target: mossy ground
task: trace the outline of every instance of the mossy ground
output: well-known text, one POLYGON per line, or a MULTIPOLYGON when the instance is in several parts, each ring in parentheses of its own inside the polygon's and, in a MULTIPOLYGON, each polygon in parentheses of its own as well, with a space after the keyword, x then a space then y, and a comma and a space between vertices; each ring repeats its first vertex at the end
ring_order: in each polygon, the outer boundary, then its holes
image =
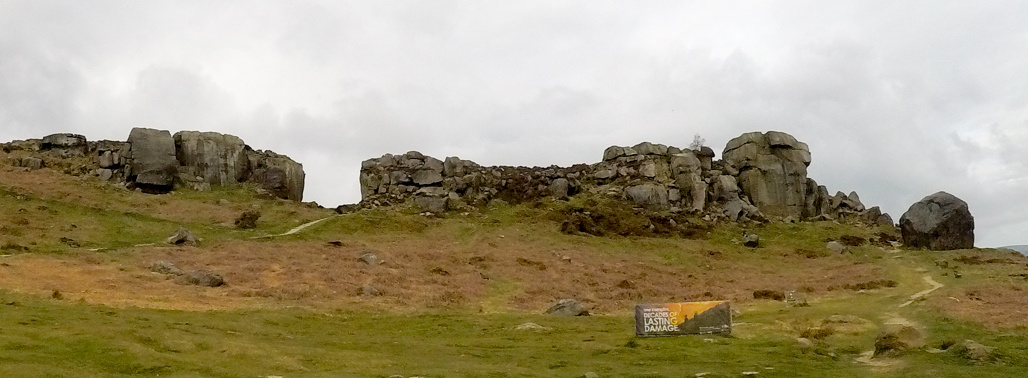
POLYGON ((45 170, 29 172, 0 166, 0 247, 0 312, 0 374, 7 376, 388 376, 467 377, 578 376, 592 370, 602 376, 670 377, 691 376, 738 376, 747 371, 764 376, 1023 376, 1028 374, 1028 280, 1028 259, 988 249, 942 252, 895 249, 887 244, 864 243, 843 254, 828 253, 824 242, 855 237, 872 241, 888 230, 828 222, 752 226, 718 225, 695 238, 564 234, 553 214, 581 204, 544 201, 533 206, 497 206, 481 211, 426 218, 410 208, 365 211, 337 216, 329 210, 261 197, 250 188, 151 196, 45 170), (630 311, 635 303, 729 299, 737 312, 731 337, 634 338, 630 311), (899 318, 925 331, 927 347, 894 357, 866 359, 882 324, 899 318), (223 275, 229 284, 218 288, 184 286, 146 268, 155 260, 171 261, 184 269, 213 270, 223 275), (979 363, 936 348, 969 338, 997 349, 997 360, 979 363), (581 298, 597 316, 557 319, 540 314, 554 299, 581 298), (810 306, 797 307, 778 301, 752 299, 753 290, 798 291, 806 295, 810 306), (161 242, 182 225, 204 239, 197 247, 173 247, 161 242), (263 211, 257 229, 239 231, 231 223, 240 213, 255 206, 263 211), (258 239, 325 217, 332 217, 295 235, 258 239), (926 274, 945 286, 905 306, 911 295, 928 288, 926 274), (372 268, 355 259, 372 250, 385 262, 372 268), (747 232, 759 235, 763 243, 755 250, 739 243, 747 232), (857 291, 861 284, 891 280, 895 285, 857 291), (359 296, 363 285, 378 286, 382 296, 359 296), (550 330, 515 330, 524 322, 534 322, 550 330), (846 316, 850 323, 831 321, 833 315, 846 316))

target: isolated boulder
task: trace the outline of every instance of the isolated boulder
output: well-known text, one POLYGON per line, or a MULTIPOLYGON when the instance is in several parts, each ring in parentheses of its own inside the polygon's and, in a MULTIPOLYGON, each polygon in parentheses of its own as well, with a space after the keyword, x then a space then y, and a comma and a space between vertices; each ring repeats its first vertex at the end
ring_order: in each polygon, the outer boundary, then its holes
POLYGON ((574 299, 561 299, 551 306, 545 313, 556 316, 561 316, 565 317, 570 316, 590 316, 589 311, 578 301, 574 299))
POLYGON ((128 140, 130 144, 129 154, 131 159, 128 181, 135 182, 136 186, 141 188, 145 191, 155 193, 165 193, 172 190, 178 167, 176 156, 174 140, 168 131, 145 128, 132 128, 128 140))
POLYGON ((225 185, 234 184, 244 180, 248 174, 248 162, 245 143, 238 137, 214 132, 180 131, 173 136, 180 173, 199 178, 212 185, 225 185))
POLYGON ((885 328, 876 336, 874 356, 896 356, 904 353, 908 351, 924 347, 925 343, 925 336, 920 330, 911 325, 905 324, 886 324, 885 328))
POLYGON ((974 220, 969 210, 966 202, 946 192, 939 192, 924 198, 920 201, 913 204, 901 217, 899 222, 903 243, 909 247, 927 248, 933 250, 947 250, 973 248, 974 240, 974 220))
POLYGON ((175 234, 166 239, 167 244, 182 245, 196 245, 198 239, 187 229, 180 227, 175 234))
POLYGON ((726 166, 739 170, 738 179, 740 189, 762 213, 768 216, 786 217, 791 216, 798 218, 802 217, 806 203, 805 198, 807 190, 807 168, 811 160, 808 146, 786 133, 771 131, 763 134, 756 132, 747 133, 729 141, 722 155, 726 166))
POLYGON ((261 217, 261 213, 259 209, 253 208, 245 211, 236 219, 234 223, 237 228, 242 229, 252 229, 257 227, 257 223, 260 217, 261 217))
POLYGON ((219 274, 207 271, 192 271, 181 276, 180 279, 185 283, 193 285, 209 287, 218 287, 225 284, 223 277, 219 274))

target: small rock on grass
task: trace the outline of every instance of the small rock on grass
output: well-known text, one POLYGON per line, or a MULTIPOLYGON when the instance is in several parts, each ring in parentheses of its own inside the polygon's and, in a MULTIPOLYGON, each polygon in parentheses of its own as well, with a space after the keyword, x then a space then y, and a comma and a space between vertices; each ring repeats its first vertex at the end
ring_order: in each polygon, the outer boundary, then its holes
POLYGON ((758 236, 754 234, 749 234, 745 236, 743 245, 751 248, 754 248, 759 246, 760 242, 759 236, 758 236))
POLYGON ((187 229, 180 227, 177 232, 166 240, 168 244, 181 245, 196 245, 198 239, 187 229))
POLYGON ((184 273, 176 266, 173 263, 165 261, 157 261, 150 265, 150 270, 157 273, 172 275, 180 275, 184 273))
POLYGON ((218 287, 224 285, 225 281, 219 274, 205 271, 193 271, 179 277, 183 283, 201 286, 212 287, 218 287))
POLYGON ((549 327, 542 326, 538 324, 530 322, 526 322, 518 325, 513 329, 518 330, 527 330, 544 331, 548 331, 553 329, 549 327))
POLYGON ((955 353, 959 356, 966 359, 981 362, 985 362, 995 360, 997 357, 994 347, 988 347, 972 340, 966 340, 950 348, 955 353))
POLYGON ((590 314, 588 310, 578 301, 574 299, 561 299, 551 306, 545 313, 556 316, 589 316, 590 314))

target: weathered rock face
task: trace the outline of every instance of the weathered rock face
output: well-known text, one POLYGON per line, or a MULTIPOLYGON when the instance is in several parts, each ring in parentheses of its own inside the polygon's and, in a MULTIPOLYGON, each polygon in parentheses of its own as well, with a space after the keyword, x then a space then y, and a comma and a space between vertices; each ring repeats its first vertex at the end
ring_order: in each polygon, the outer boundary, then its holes
POLYGON ((278 154, 271 151, 262 151, 246 150, 249 170, 248 181, 256 183, 273 195, 279 198, 301 201, 303 196, 305 177, 302 164, 296 162, 287 156, 278 154))
POLYGON ((130 145, 129 154, 130 159, 128 181, 133 182, 145 191, 159 192, 163 193, 172 190, 178 168, 176 157, 174 141, 169 131, 144 128, 132 128, 128 140, 130 145))
POLYGON ((181 131, 174 134, 176 156, 180 165, 179 173, 189 178, 199 178, 212 185, 226 185, 238 183, 246 179, 249 169, 245 143, 238 137, 230 135, 211 132, 181 131))
POLYGON ((301 165, 288 157, 269 151, 254 151, 239 138, 231 135, 210 132, 182 131, 172 136, 168 131, 142 128, 133 128, 127 141, 88 141, 81 135, 64 133, 50 135, 40 139, 21 140, 0 144, 0 149, 6 154, 13 154, 8 159, 12 165, 35 169, 49 167, 76 175, 89 175, 101 180, 133 186, 150 193, 166 193, 176 185, 188 185, 198 190, 206 190, 213 186, 232 185, 241 182, 254 182, 268 193, 282 199, 302 200, 305 176, 301 165))
POLYGON ((40 147, 41 149, 48 150, 52 149, 63 150, 79 154, 84 154, 87 150, 87 140, 83 135, 66 133, 59 133, 46 136, 41 140, 40 147))
POLYGON ((927 248, 933 250, 945 250, 973 248, 974 240, 974 220, 969 210, 966 202, 946 192, 939 192, 928 196, 914 204, 900 218, 900 226, 902 238, 905 245, 913 247, 927 248))
POLYGON ((812 159, 807 145, 784 133, 772 131, 764 134, 757 132, 748 133, 731 140, 726 147, 723 154, 725 164, 739 171, 738 179, 740 188, 764 214, 783 217, 792 216, 798 218, 803 216, 806 203, 807 184, 806 169, 812 159))
POLYGON ((358 207, 372 207, 403 203, 411 200, 424 211, 434 212, 486 205, 491 199, 501 199, 509 203, 521 203, 544 197, 563 199, 585 191, 616 197, 639 207, 704 215, 707 220, 766 221, 764 208, 775 211, 775 218, 831 220, 846 219, 875 224, 881 218, 889 219, 887 214, 868 214, 856 193, 829 195, 828 189, 805 176, 810 157, 807 146, 784 132, 747 133, 729 143, 725 161, 714 160, 714 151, 707 147, 692 150, 645 142, 630 147, 612 146, 604 150, 601 163, 569 167, 483 167, 473 162, 452 157, 441 160, 413 151, 400 155, 389 154, 362 162, 360 177, 362 200, 358 207))

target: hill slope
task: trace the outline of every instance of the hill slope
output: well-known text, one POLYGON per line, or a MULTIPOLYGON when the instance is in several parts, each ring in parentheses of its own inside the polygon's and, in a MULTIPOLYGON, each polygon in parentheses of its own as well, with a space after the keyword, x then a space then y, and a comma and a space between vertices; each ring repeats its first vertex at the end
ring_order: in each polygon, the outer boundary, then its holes
MULTIPOLYGON (((564 215, 583 210, 604 211, 602 201, 542 201, 533 206, 495 206, 484 211, 428 218, 405 206, 337 215, 328 210, 262 197, 249 187, 208 192, 182 191, 156 197, 44 170, 30 171, 0 166, 0 298, 7 308, 0 324, 5 375, 320 376, 576 376, 592 370, 603 376, 679 376, 707 372, 707 376, 734 376, 753 370, 764 376, 835 376, 1024 375, 1028 360, 1028 336, 1023 325, 1028 304, 1028 258, 987 249, 940 252, 897 249, 887 242, 893 230, 830 222, 717 225, 691 237, 600 237, 560 232, 564 215), (731 299, 736 323, 732 337, 634 339, 631 312, 635 303, 731 299), (868 358, 880 330, 896 322, 911 324, 925 334, 925 347, 894 356, 868 358), (220 273, 227 284, 219 287, 192 286, 171 275, 151 271, 155 262, 171 263, 182 270, 220 273), (558 318, 540 315, 555 300, 568 297, 582 300, 598 317, 558 318), (757 290, 802 292, 810 303, 805 308, 753 297, 757 290), (950 346, 969 338, 996 350, 978 363, 950 346), (172 246, 162 240, 184 226, 202 239, 198 246, 172 246), (256 229, 240 230, 232 225, 238 214, 254 207, 263 213, 256 229), (825 248, 829 239, 855 244, 840 254, 825 248), (762 239, 758 249, 742 246, 743 235, 753 233, 762 239), (324 220, 291 235, 271 237, 320 218, 324 220), (372 266, 358 259, 369 252, 380 262, 372 266), (522 331, 516 326, 531 322, 541 326, 522 331)), ((648 217, 619 213, 619 224, 646 224, 648 217)))

